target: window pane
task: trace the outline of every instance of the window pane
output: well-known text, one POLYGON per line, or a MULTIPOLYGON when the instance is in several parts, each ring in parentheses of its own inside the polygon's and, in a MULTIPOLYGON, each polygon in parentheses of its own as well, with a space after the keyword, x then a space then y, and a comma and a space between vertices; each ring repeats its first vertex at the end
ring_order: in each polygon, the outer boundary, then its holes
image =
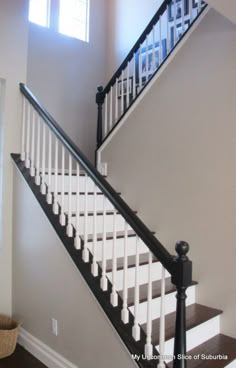
POLYGON ((88 16, 89 0, 60 0, 60 5, 59 28, 59 32, 69 36, 77 38, 88 42, 88 16))
POLYGON ((30 0, 29 5, 29 20, 32 22, 42 26, 47 27, 49 26, 49 16, 50 0, 30 0))

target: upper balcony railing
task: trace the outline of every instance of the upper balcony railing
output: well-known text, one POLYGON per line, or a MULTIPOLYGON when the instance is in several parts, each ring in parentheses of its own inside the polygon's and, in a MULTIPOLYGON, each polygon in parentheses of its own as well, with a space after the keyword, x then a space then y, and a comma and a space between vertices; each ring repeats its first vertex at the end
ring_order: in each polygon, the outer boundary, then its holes
POLYGON ((105 88, 99 87, 97 92, 96 101, 98 105, 97 147, 98 149, 123 117, 127 111, 149 82, 158 71, 167 58, 192 25, 207 5, 203 0, 165 0, 129 53, 109 82, 105 88))

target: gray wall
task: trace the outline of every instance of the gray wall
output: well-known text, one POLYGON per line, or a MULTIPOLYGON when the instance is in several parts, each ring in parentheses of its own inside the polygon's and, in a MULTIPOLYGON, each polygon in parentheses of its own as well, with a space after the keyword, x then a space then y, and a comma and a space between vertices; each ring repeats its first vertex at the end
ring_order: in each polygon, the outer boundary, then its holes
POLYGON ((13 177, 12 163, 10 156, 10 152, 19 152, 20 148, 19 140, 20 134, 20 120, 21 100, 19 90, 19 82, 26 80, 27 46, 28 27, 27 16, 27 0, 0 0, 0 25, 1 29, 0 36, 0 48, 1 52, 0 63, 0 79, 2 79, 1 88, 1 101, 0 106, 1 110, 0 129, 1 144, 0 161, 0 181, 2 178, 2 185, 0 185, 0 198, 1 208, 0 219, 2 231, 0 233, 0 313, 11 314, 12 308, 12 199, 13 177))
POLYGON ((130 368, 135 366, 128 353, 108 320, 71 260, 38 203, 19 172, 15 168, 14 189, 14 229, 13 276, 13 303, 15 316, 24 321, 23 328, 80 368, 106 368, 111 366, 117 368, 123 367, 130 368), (59 334, 56 338, 51 332, 51 318, 57 318, 59 325, 59 334))
POLYGON ((236 109, 235 96, 236 74, 236 26, 211 9, 202 21, 141 101, 102 153, 102 161, 108 163, 109 180, 137 212, 149 227, 157 232, 157 236, 174 254, 174 245, 177 240, 186 239, 192 247, 190 255, 194 266, 194 277, 199 283, 197 295, 197 302, 225 310, 222 320, 222 332, 236 337, 236 322, 235 318, 236 302, 235 264, 236 248, 235 230, 236 226, 236 172, 235 168, 236 156, 236 109))
POLYGON ((106 45, 106 28, 107 0, 91 0, 90 9, 90 36, 89 43, 74 39, 58 33, 53 30, 41 27, 30 22, 29 29, 28 60, 27 81, 28 85, 36 96, 46 107, 50 113, 58 122, 72 139, 77 143, 86 155, 93 161, 94 157, 96 130, 96 114, 97 108, 95 102, 95 96, 98 85, 104 83, 105 75, 106 45))

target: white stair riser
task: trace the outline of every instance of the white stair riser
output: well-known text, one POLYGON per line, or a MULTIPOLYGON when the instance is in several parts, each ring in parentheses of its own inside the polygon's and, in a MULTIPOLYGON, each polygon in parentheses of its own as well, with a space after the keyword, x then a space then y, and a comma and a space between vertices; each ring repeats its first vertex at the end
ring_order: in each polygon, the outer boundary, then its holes
POLYGON ((235 360, 226 366, 224 367, 227 368, 236 368, 236 360, 235 360))
MULTIPOLYGON (((87 202, 87 207, 88 211, 93 211, 94 207, 94 195, 88 195, 87 202)), ((102 195, 97 195, 97 202, 96 200, 97 206, 96 205, 97 211, 103 211, 103 200, 104 196, 102 195)), ((79 196, 80 206, 80 212, 83 212, 85 209, 85 195, 81 195, 79 196)), ((72 195, 71 198, 72 212, 76 212, 76 195, 72 195)), ((64 206, 65 212, 68 212, 68 195, 64 195, 64 206)), ((105 208, 107 211, 115 209, 107 199, 106 202, 105 208)), ((58 202, 61 206, 61 195, 58 195, 58 202)))
MULTIPOLYGON (((208 340, 220 333, 220 316, 217 316, 195 327, 190 330, 187 331, 187 351, 189 351, 208 340)), ((173 355, 174 347, 174 339, 172 339, 165 342, 165 355, 169 356, 173 355)), ((173 359, 169 359, 171 360, 166 360, 166 362, 168 362, 173 359)), ((157 350, 159 351, 159 346, 157 346, 157 350)))
MULTIPOLYGON (((168 314, 176 311, 176 292, 175 292, 165 295, 165 314, 168 314)), ((152 319, 160 318, 160 311, 161 299, 160 297, 158 298, 152 299, 152 319)), ((143 324, 147 322, 147 302, 144 302, 139 305, 139 309, 138 318, 140 324, 143 324)), ((195 286, 194 286, 187 288, 187 296, 186 305, 188 306, 195 303, 195 286)), ((129 308, 132 314, 134 314, 134 307, 129 308)))
MULTIPOLYGON (((113 226, 114 216, 112 215, 106 215, 105 223, 106 225, 106 232, 113 232, 113 226)), ((125 227, 124 222, 124 220, 121 215, 117 215, 116 218, 116 230, 119 231, 124 231, 125 227)), ((93 234, 94 222, 94 216, 88 216, 87 219, 87 230, 88 234, 93 234)), ((97 223, 96 228, 96 233, 103 233, 103 216, 99 215, 96 219, 97 223)), ((84 226, 85 218, 84 216, 80 216, 79 221, 79 229, 80 235, 84 235, 84 226)), ((76 228, 76 217, 72 217, 72 223, 76 228)), ((130 230, 132 228, 128 227, 129 231, 130 230)))
MULTIPOLYGON (((152 264, 151 277, 152 281, 160 280, 162 276, 162 266, 160 262, 156 262, 152 264)), ((139 266, 139 284, 141 285, 147 283, 148 283, 148 264, 143 265, 139 266)), ((128 283, 128 287, 134 287, 135 285, 135 267, 130 267, 132 268, 128 268, 128 273, 127 271, 128 277, 127 276, 128 283)), ((117 280, 116 285, 116 290, 120 291, 121 290, 123 289, 123 281, 124 269, 117 271, 116 276, 117 280)), ((110 281, 112 281, 112 272, 107 273, 107 275, 110 281)), ((166 277, 170 277, 170 276, 168 272, 166 272, 166 277)))
MULTIPOLYGON (((116 250, 117 258, 123 257, 124 255, 124 238, 119 238, 121 239, 116 239, 116 250)), ((128 256, 132 256, 136 254, 136 238, 134 237, 129 237, 128 240, 128 256)), ((106 240, 106 259, 112 259, 113 253, 113 239, 111 240, 106 240)), ((103 242, 101 241, 97 241, 96 253, 96 257, 97 261, 101 261, 102 259, 102 250, 103 242)), ((139 246, 139 253, 142 254, 149 252, 146 246, 143 242, 140 241, 139 246)), ((88 242, 88 247, 92 254, 93 254, 93 242, 88 242)))
MULTIPOLYGON (((85 192, 85 176, 80 176, 79 183, 79 188, 80 192, 85 192)), ((87 188, 88 192, 94 192, 94 185, 93 181, 89 178, 87 180, 87 188)), ((72 176, 71 179, 72 187, 72 191, 75 192, 77 191, 77 178, 76 176, 72 176)), ((67 192, 68 192, 69 186, 69 177, 70 176, 66 175, 64 177, 64 191, 67 192)), ((58 184, 57 182, 58 191, 59 193, 62 189, 62 176, 60 175, 58 175, 58 184)), ((54 187, 55 177, 53 174, 51 177, 51 189, 53 192, 54 187)), ((45 181, 48 186, 48 175, 45 175, 45 181)), ((97 188, 97 192, 101 192, 99 188, 97 188)))

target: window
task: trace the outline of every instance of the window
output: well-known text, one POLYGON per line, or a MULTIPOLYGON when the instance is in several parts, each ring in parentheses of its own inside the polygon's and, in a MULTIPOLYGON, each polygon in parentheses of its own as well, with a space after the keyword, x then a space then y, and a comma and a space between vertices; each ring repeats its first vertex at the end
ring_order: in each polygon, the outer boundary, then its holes
POLYGON ((50 4, 50 1, 48 0, 30 0, 29 5, 29 20, 32 22, 45 27, 49 27, 50 4))
POLYGON ((89 0, 56 0, 52 1, 48 0, 30 0, 29 5, 29 20, 32 22, 42 26, 52 28, 58 32, 65 35, 82 40, 88 42, 89 36, 89 0))
POLYGON ((89 0, 60 0, 59 23, 59 32, 69 36, 81 39, 88 42, 88 9, 89 3, 88 5, 89 0))

